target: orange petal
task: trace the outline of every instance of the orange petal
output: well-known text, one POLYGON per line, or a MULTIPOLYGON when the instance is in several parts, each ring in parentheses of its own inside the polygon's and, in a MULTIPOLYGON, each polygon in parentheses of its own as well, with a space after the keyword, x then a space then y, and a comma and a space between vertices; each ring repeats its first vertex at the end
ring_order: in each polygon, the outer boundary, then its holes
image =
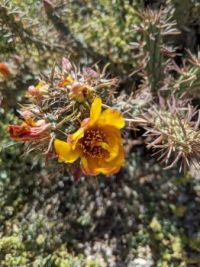
POLYGON ((33 127, 37 126, 37 122, 36 122, 30 117, 26 117, 25 120, 26 124, 30 126, 34 126, 33 127))
POLYGON ((108 162, 112 160, 118 155, 120 147, 122 147, 122 140, 120 130, 112 126, 107 126, 109 125, 102 127, 101 128, 106 136, 106 141, 108 145, 107 148, 105 148, 109 153, 110 154, 109 157, 105 158, 105 162, 106 160, 108 162))
POLYGON ((119 129, 123 128, 125 126, 125 122, 123 117, 121 113, 120 112, 109 108, 102 112, 100 116, 98 121, 98 125, 108 125, 113 126, 119 129))
POLYGON ((38 140, 48 136, 49 135, 49 131, 48 131, 50 124, 46 124, 38 126, 33 127, 24 122, 20 125, 9 125, 8 130, 9 133, 12 139, 18 141, 27 141, 38 140))
POLYGON ((108 150, 110 155, 109 156, 107 159, 104 159, 108 162, 111 161, 118 155, 119 151, 119 147, 122 146, 122 141, 120 135, 118 135, 114 133, 113 133, 108 136, 107 137, 109 148, 106 150, 108 150))
POLYGON ((102 102, 101 98, 96 97, 93 102, 91 106, 90 115, 90 126, 94 125, 99 118, 101 113, 101 110, 102 102))
POLYGON ((105 161, 105 159, 96 159, 87 157, 81 157, 81 166, 82 172, 86 175, 95 176, 99 174, 109 175, 117 173, 123 165, 124 163, 124 153, 122 145, 119 149, 119 152, 117 156, 112 161, 108 162, 105 161))
POLYGON ((3 63, 0 63, 0 73, 5 77, 9 76, 10 75, 10 71, 7 65, 3 63))
POLYGON ((98 164, 99 166, 99 168, 96 168, 95 171, 99 173, 101 173, 105 175, 109 175, 117 173, 124 164, 124 151, 122 145, 119 149, 119 153, 118 153, 117 157, 116 157, 112 160, 108 162, 104 159, 100 160, 98 164))
POLYGON ((98 170, 97 172, 98 167, 97 162, 96 160, 91 158, 81 157, 81 168, 82 172, 86 175, 95 176, 99 174, 98 170))
POLYGON ((9 125, 7 130, 9 133, 11 138, 16 141, 29 141, 30 139, 30 134, 31 130, 30 126, 29 126, 25 123, 20 124, 22 125, 9 125))
POLYGON ((72 76, 70 75, 68 75, 65 79, 61 80, 58 84, 59 87, 64 87, 69 85, 72 84, 74 80, 72 76))
POLYGON ((58 139, 57 138, 54 142, 54 144, 55 150, 58 156, 59 160, 64 162, 67 163, 72 163, 78 159, 80 154, 78 150, 74 150, 72 149, 72 145, 70 143, 62 141, 58 139))

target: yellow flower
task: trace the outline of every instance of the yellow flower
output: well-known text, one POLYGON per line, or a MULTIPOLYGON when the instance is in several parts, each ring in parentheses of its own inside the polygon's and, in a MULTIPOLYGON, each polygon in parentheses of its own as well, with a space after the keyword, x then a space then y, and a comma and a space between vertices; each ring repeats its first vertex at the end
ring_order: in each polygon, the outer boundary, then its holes
POLYGON ((69 135, 67 142, 56 139, 54 143, 55 149, 59 160, 68 163, 72 163, 80 157, 81 163, 81 168, 84 174, 94 176, 100 173, 107 175, 117 173, 121 167, 124 163, 124 153, 120 131, 120 129, 124 127, 125 122, 120 112, 109 108, 102 112, 101 111, 102 102, 100 98, 95 98, 92 104, 90 112, 90 117, 83 120, 79 129, 73 134, 69 135))

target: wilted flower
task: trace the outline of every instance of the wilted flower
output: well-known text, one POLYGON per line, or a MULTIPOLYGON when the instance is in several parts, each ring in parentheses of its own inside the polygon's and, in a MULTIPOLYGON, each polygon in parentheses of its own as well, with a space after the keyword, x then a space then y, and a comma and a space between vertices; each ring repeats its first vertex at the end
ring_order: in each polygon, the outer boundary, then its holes
POLYGON ((82 102, 88 98, 88 97, 92 97, 93 92, 94 94, 94 89, 90 86, 88 84, 79 82, 73 79, 73 78, 70 74, 63 79, 60 82, 59 80, 58 86, 62 88, 67 87, 69 90, 69 95, 70 99, 77 100, 75 101, 82 102))
POLYGON ((92 97, 93 93, 94 93, 94 89, 91 87, 85 84, 75 83, 74 83, 71 88, 69 95, 71 99, 74 99, 78 101, 78 102, 82 102, 88 98, 92 97))
POLYGON ((61 88, 62 92, 69 96, 69 99, 81 103, 79 102, 89 101, 93 100, 96 95, 104 99, 106 94, 112 96, 113 92, 119 82, 116 78, 112 79, 106 79, 104 73, 101 74, 99 70, 97 71, 89 67, 82 68, 82 71, 78 68, 72 65, 68 59, 64 58, 62 60, 62 71, 55 72, 56 79, 57 83, 56 82, 55 86, 61 88))
POLYGON ((45 81, 41 80, 40 80, 38 84, 35 86, 29 86, 27 96, 36 97, 40 97, 46 94, 47 94, 49 86, 45 81))
POLYGON ((67 76, 63 78, 63 79, 59 81, 58 86, 60 87, 64 87, 69 85, 73 83, 74 81, 73 77, 71 75, 67 75, 67 76))
POLYGON ((32 141, 41 139, 49 136, 50 124, 45 122, 44 120, 40 120, 36 122, 35 122, 30 118, 28 119, 27 117, 27 120, 20 125, 9 125, 8 127, 8 131, 12 139, 16 141, 32 141))
POLYGON ((124 162, 124 153, 120 131, 121 128, 124 127, 124 120, 120 112, 109 108, 102 112, 101 111, 102 102, 100 98, 95 98, 92 104, 90 112, 90 117, 83 120, 79 129, 74 133, 68 136, 67 142, 62 141, 58 139, 55 140, 54 144, 56 152, 60 161, 67 163, 71 163, 75 162, 79 157, 81 161, 81 168, 84 174, 94 176, 100 173, 107 175, 117 173, 120 169, 124 162))
POLYGON ((89 80, 90 79, 91 80, 92 79, 96 79, 100 77, 98 76, 100 76, 98 72, 94 71, 93 69, 89 67, 85 67, 83 70, 83 73, 84 77, 88 79, 89 80))

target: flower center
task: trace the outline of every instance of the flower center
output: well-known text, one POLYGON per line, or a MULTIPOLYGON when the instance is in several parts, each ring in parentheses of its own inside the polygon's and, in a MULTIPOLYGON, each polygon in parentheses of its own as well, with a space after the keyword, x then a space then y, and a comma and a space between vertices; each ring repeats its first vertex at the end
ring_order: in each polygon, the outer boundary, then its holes
POLYGON ((102 149, 101 143, 106 141, 105 135, 101 129, 97 128, 93 128, 86 131, 84 137, 80 139, 80 145, 82 150, 84 154, 93 158, 102 158, 105 154, 106 151, 103 147, 102 149))

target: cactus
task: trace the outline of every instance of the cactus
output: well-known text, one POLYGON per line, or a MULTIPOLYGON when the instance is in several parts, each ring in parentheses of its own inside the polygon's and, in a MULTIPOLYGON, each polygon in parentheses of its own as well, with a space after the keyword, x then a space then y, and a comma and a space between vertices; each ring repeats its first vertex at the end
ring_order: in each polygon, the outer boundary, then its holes
POLYGON ((96 1, 76 1, 32 0, 28 1, 10 0, 2 0, 0 4, 0 200, 0 267, 54 266, 58 267, 73 266, 93 267, 120 266, 134 266, 141 264, 148 266, 187 266, 199 264, 199 152, 199 59, 197 50, 199 29, 199 3, 195 1, 147 1, 117 0, 109 2, 104 0, 96 1), (125 166, 116 175, 88 177, 77 171, 77 162, 71 168, 62 163, 58 163, 53 144, 55 136, 64 140, 80 127, 81 121, 89 117, 92 104, 95 98, 102 98, 102 110, 122 115, 127 126, 122 131, 124 141, 123 145, 126 157, 125 166), (9 138, 6 127, 10 124, 18 125, 26 118, 30 127, 34 127, 34 121, 40 121, 36 128, 32 129, 31 134, 41 138, 24 145, 9 138), (41 120, 50 123, 43 128, 41 120))

